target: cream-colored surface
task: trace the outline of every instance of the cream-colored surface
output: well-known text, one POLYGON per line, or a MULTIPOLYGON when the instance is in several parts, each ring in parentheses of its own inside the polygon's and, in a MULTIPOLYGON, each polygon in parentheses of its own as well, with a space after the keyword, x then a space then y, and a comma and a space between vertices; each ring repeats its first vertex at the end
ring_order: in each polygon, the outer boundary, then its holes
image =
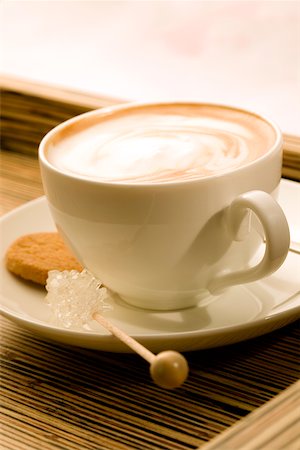
POLYGON ((299 35, 299 2, 295 1, 165 1, 47 1, 20 1, 8 0, 2 2, 1 38, 2 42, 1 72, 82 91, 136 100, 183 99, 231 104, 248 108, 267 115, 276 120, 285 133, 300 134, 299 69, 300 42, 299 35))

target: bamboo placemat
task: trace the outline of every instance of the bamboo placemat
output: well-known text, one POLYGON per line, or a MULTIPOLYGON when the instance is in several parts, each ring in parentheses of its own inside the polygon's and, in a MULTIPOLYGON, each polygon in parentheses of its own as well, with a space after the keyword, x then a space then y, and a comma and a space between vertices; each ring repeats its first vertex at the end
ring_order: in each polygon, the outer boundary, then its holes
MULTIPOLYGON (((150 381, 147 364, 136 355, 113 354, 69 347, 47 342, 17 326, 5 318, 1 318, 1 419, 2 424, 0 445, 2 450, 126 450, 130 449, 151 450, 185 450, 203 447, 238 421, 257 409, 290 386, 299 379, 299 326, 295 323, 265 336, 224 348, 186 353, 192 371, 188 380, 179 390, 165 391, 158 388, 150 381)), ((0 186, 2 213, 43 194, 36 155, 37 146, 42 135, 59 122, 91 108, 92 98, 79 95, 81 103, 69 93, 60 101, 58 92, 49 88, 39 90, 33 96, 34 86, 22 83, 17 87, 4 89, 2 97, 2 141, 0 186)), ((299 160, 292 148, 292 158, 288 160, 295 175, 299 178, 299 160)), ((94 107, 102 105, 101 99, 95 99, 94 107)), ((103 99, 103 105, 111 103, 111 99, 103 99)), ((241 450, 240 448, 226 447, 230 450, 241 450)))

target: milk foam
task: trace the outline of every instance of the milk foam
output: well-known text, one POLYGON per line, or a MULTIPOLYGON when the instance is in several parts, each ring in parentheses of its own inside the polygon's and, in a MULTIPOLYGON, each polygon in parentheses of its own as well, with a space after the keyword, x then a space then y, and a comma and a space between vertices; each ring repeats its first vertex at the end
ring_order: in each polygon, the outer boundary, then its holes
POLYGON ((259 157, 267 151, 275 141, 275 134, 271 126, 258 117, 238 111, 220 107, 182 107, 178 106, 165 107, 143 107, 130 109, 120 113, 96 120, 67 133, 48 153, 49 161, 63 171, 94 179, 105 181, 136 183, 150 182, 154 183, 178 180, 188 180, 220 173, 245 165, 259 157))

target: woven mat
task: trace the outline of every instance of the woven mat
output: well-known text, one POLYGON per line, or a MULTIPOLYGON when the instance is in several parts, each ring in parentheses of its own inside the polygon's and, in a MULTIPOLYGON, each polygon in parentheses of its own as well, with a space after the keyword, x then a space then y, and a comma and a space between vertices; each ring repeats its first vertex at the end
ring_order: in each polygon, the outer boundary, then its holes
POLYGON ((35 449, 107 449, 111 450, 126 449, 194 449, 215 436, 292 384, 299 378, 299 367, 298 363, 300 330, 296 323, 264 337, 226 348, 190 353, 186 354, 190 367, 190 378, 181 388, 170 392, 158 388, 150 381, 147 364, 136 355, 112 354, 72 348, 46 342, 19 328, 5 319, 1 319, 2 343, 1 347, 2 359, 1 367, 2 387, 2 448, 14 450, 26 448, 35 449))

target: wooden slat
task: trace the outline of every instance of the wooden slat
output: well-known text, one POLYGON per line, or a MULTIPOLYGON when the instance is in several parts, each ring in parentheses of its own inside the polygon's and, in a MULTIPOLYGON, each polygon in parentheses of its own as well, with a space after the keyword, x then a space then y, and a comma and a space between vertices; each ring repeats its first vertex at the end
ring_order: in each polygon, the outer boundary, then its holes
POLYGON ((3 214, 24 203, 40 196, 44 193, 42 186, 38 162, 37 158, 29 157, 20 153, 6 151, 2 149, 0 153, 0 213, 3 214))
POLYGON ((283 170, 282 172, 284 177, 295 180, 300 181, 300 137, 284 134, 284 141, 283 164, 283 170))
POLYGON ((86 109, 94 109, 111 104, 116 103, 116 99, 105 95, 98 95, 69 90, 64 87, 47 85, 29 80, 20 79, 16 77, 1 75, 0 78, 0 85, 4 91, 17 92, 25 96, 33 96, 40 100, 41 104, 45 100, 76 107, 79 105, 86 109))
POLYGON ((246 418, 240 421, 222 434, 212 440, 207 444, 200 448, 204 450, 272 450, 296 450, 300 448, 300 380, 279 395, 257 410, 248 415, 246 418))

